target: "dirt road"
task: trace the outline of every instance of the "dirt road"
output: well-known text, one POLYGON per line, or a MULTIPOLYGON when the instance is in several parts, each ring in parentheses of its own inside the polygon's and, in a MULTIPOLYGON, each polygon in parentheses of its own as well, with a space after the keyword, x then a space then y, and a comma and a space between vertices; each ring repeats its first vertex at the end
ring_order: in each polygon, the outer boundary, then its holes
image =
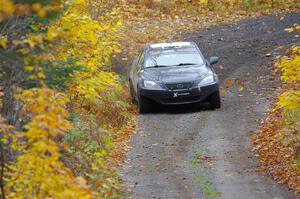
POLYGON ((215 55, 220 56, 220 64, 215 67, 220 76, 221 86, 226 87, 225 80, 238 78, 239 84, 244 84, 244 89, 239 91, 234 86, 223 92, 222 109, 215 111, 210 111, 203 108, 199 112, 195 106, 187 106, 171 108, 160 107, 155 113, 140 116, 138 129, 132 140, 132 148, 128 154, 126 163, 120 172, 129 195, 134 199, 155 198, 181 199, 194 198, 255 199, 291 199, 297 197, 286 186, 277 184, 267 175, 258 171, 258 159, 253 152, 249 135, 251 131, 255 131, 258 126, 258 120, 263 118, 270 102, 270 95, 274 92, 272 83, 269 82, 269 69, 266 65, 281 51, 277 47, 282 45, 287 46, 300 41, 292 35, 284 32, 285 28, 290 27, 295 23, 300 22, 300 13, 296 13, 279 16, 269 16, 245 20, 232 24, 215 26, 190 35, 186 35, 186 39, 196 42, 207 57, 215 55))

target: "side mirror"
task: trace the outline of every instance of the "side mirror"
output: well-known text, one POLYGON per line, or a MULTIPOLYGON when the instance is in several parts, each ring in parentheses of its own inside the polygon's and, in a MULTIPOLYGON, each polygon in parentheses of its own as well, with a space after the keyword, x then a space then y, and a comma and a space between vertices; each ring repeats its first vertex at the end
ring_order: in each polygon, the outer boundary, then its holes
POLYGON ((218 63, 219 59, 219 57, 210 57, 209 61, 210 65, 212 65, 218 63))

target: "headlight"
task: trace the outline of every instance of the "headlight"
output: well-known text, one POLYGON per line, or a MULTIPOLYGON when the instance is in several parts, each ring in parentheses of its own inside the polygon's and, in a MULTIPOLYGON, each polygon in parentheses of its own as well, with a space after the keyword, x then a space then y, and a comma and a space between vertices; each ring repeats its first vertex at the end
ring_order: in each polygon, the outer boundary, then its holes
POLYGON ((198 85, 199 87, 211 85, 215 83, 216 83, 216 81, 213 75, 212 75, 205 77, 198 85))
POLYGON ((144 87, 148 89, 161 89, 161 88, 158 84, 153 81, 145 80, 144 83, 144 87))

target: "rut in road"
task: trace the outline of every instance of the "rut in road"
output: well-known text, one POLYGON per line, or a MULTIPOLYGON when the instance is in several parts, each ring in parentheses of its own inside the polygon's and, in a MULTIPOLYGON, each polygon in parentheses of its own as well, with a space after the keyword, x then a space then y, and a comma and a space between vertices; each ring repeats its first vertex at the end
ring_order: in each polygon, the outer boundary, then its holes
POLYGON ((270 98, 274 92, 273 85, 269 80, 269 72, 270 68, 266 67, 277 54, 283 52, 276 47, 283 45, 287 46, 300 41, 291 34, 287 33, 283 30, 300 21, 300 13, 285 14, 283 21, 281 16, 268 16, 245 20, 232 24, 214 26, 186 36, 186 39, 197 43, 207 57, 215 55, 220 56, 220 63, 216 68, 221 80, 221 86, 226 87, 225 80, 238 78, 244 85, 244 91, 233 88, 227 89, 223 96, 222 109, 215 111, 209 111, 204 109, 199 112, 195 106, 185 106, 173 108, 160 107, 155 113, 140 116, 137 132, 132 139, 132 147, 127 156, 127 162, 121 170, 120 175, 124 181, 129 195, 133 198, 141 199, 148 198, 213 198, 236 199, 291 199, 297 197, 286 186, 277 184, 267 175, 257 172, 258 164, 258 159, 251 150, 249 132, 255 131, 258 125, 257 121, 263 117, 270 103, 270 98))

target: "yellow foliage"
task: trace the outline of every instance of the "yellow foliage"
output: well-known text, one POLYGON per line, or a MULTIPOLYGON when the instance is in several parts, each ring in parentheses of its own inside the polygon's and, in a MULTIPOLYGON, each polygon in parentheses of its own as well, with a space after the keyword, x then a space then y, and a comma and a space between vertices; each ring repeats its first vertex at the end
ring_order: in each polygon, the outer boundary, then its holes
POLYGON ((83 178, 75 178, 70 170, 66 168, 63 163, 59 160, 59 150, 53 139, 59 135, 64 133, 70 126, 69 122, 65 119, 68 115, 65 109, 66 98, 63 94, 57 93, 49 89, 46 88, 42 89, 37 89, 25 90, 20 94, 19 99, 23 102, 25 114, 32 119, 25 127, 25 131, 18 133, 18 137, 12 140, 16 140, 12 145, 15 150, 19 151, 19 155, 16 162, 9 165, 9 169, 5 174, 7 179, 6 186, 6 192, 8 198, 55 198, 59 199, 72 198, 91 198, 91 193, 83 178))
MULTIPOLYGON (((289 51, 287 56, 282 57, 281 60, 275 65, 282 70, 281 79, 287 84, 286 86, 287 90, 279 96, 279 105, 284 108, 288 111, 297 109, 300 105, 300 46, 293 46, 289 51)), ((292 28, 286 29, 286 31, 291 32, 296 31, 300 31, 300 25, 296 25, 292 28)))
POLYGON ((289 32, 300 31, 300 25, 296 24, 295 23, 294 27, 285 29, 288 33, 289 32))
POLYGON ((36 4, 35 2, 32 6, 32 10, 36 12, 40 11, 42 8, 42 7, 41 3, 36 2, 36 4))
POLYGON ((0 0, 0 22, 5 19, 5 18, 13 13, 15 9, 15 5, 9 0, 0 0))
POLYGON ((113 88, 118 85, 117 84, 117 76, 113 74, 115 73, 103 72, 88 73, 86 72, 77 72, 73 78, 73 82, 69 89, 69 93, 74 100, 74 96, 76 99, 85 100, 92 100, 96 98, 101 98, 101 97, 100 93, 106 91, 111 91, 110 87, 113 88))
POLYGON ((7 37, 3 36, 0 34, 0 47, 4 48, 8 48, 7 47, 8 40, 7 37))
MULTIPOLYGON (((19 98, 23 103, 25 121, 30 119, 30 122, 26 124, 24 132, 19 132, 15 134, 11 134, 11 138, 4 141, 13 140, 12 147, 18 154, 16 162, 9 165, 9 170, 5 172, 6 178, 6 194, 8 198, 91 198, 92 193, 83 178, 75 178, 70 170, 65 167, 63 163, 59 160, 59 151, 56 143, 53 139, 66 131, 70 124, 66 121, 67 114, 64 105, 68 97, 72 97, 72 99, 89 100, 98 99, 106 92, 118 85, 118 75, 108 72, 106 67, 109 61, 109 57, 115 53, 120 52, 118 43, 116 41, 118 36, 115 32, 121 24, 116 10, 114 10, 106 16, 102 16, 98 18, 92 18, 88 8, 88 2, 84 0, 67 1, 67 9, 60 19, 51 24, 47 32, 43 33, 32 33, 19 40, 10 41, 16 47, 30 53, 34 49, 44 48, 45 41, 53 43, 52 48, 46 52, 51 59, 66 60, 70 57, 78 57, 76 65, 84 66, 84 70, 74 73, 71 83, 68 90, 69 96, 65 96, 46 88, 38 89, 24 90, 19 98), (59 39, 59 45, 56 44, 56 39, 59 39)), ((24 59, 25 71, 30 72, 29 79, 35 80, 38 79, 42 80, 46 78, 40 69, 39 64, 43 59, 38 56, 28 56, 24 59)), ((38 3, 35 3, 30 6, 30 10, 42 16, 41 12, 47 11, 47 8, 38 3)), ((8 42, 5 37, 1 37, 1 46, 6 47, 8 42)))
POLYGON ((282 71, 281 79, 286 82, 293 83, 294 81, 294 83, 300 80, 300 46, 295 46, 291 48, 290 56, 284 56, 281 60, 277 65, 282 71))
POLYGON ((199 0, 199 3, 205 5, 209 4, 208 3, 208 0, 199 0))
MULTIPOLYGON (((60 18, 49 25, 47 31, 38 33, 31 33, 21 38, 9 42, 5 36, 0 35, 0 47, 6 48, 8 43, 17 48, 25 57, 23 61, 25 71, 29 73, 27 80, 40 80, 40 89, 23 90, 18 98, 22 103, 23 111, 21 115, 25 125, 23 131, 12 134, 6 133, 11 137, 2 140, 7 142, 11 140, 11 146, 17 152, 16 161, 9 163, 9 168, 5 173, 6 186, 5 191, 7 198, 91 198, 92 194, 84 179, 80 177, 74 177, 72 173, 60 160, 59 149, 54 139, 60 136, 71 126, 66 119, 67 115, 65 104, 70 97, 74 102, 87 100, 95 101, 103 96, 107 92, 111 92, 115 87, 119 86, 118 77, 115 73, 108 72, 107 68, 110 56, 121 51, 117 41, 118 37, 117 30, 121 24, 117 9, 105 15, 98 17, 92 16, 88 0, 71 0, 65 2, 67 8, 60 18), (76 65, 81 65, 83 69, 72 74, 72 79, 66 92, 69 96, 63 95, 45 87, 45 75, 42 71, 41 63, 45 60, 59 60, 66 61, 71 57, 77 59, 76 65), (34 48, 44 50, 47 46, 47 50, 37 54, 33 53, 34 48)), ((12 10, 9 14, 18 13, 22 14, 24 9, 30 13, 36 13, 43 18, 48 10, 56 10, 53 6, 35 3, 31 5, 18 5, 16 10, 12 10)), ((96 161, 101 161, 98 157, 96 161)))
POLYGON ((279 105, 286 108, 288 110, 294 110, 300 107, 300 91, 288 91, 286 92, 285 92, 279 96, 279 105))
POLYGON ((88 5, 87 0, 74 0, 68 2, 68 9, 60 19, 50 27, 47 33, 47 39, 52 40, 56 37, 62 38, 59 48, 56 45, 54 56, 56 59, 65 60, 71 56, 79 58, 76 64, 84 66, 85 70, 74 74, 74 81, 70 86, 71 92, 69 93, 73 96, 89 99, 99 97, 100 92, 115 86, 117 83, 117 74, 106 72, 104 66, 108 64, 110 56, 114 53, 120 52, 119 45, 116 41, 119 36, 115 33, 121 24, 120 19, 116 14, 117 10, 114 10, 106 16, 99 17, 97 20, 93 19, 87 5, 88 5))

